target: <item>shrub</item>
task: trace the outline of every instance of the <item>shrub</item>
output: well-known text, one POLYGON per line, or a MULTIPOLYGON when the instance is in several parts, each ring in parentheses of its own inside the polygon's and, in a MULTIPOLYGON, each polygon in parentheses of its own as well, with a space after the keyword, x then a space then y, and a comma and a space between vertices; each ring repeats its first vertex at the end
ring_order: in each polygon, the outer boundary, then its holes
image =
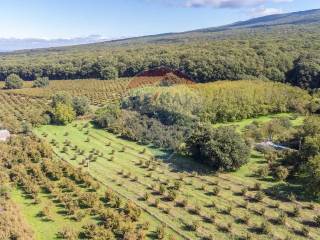
POLYGON ((49 82, 50 82, 48 77, 37 77, 34 81, 32 87, 35 88, 44 88, 48 86, 49 86, 49 82))
POLYGON ((169 207, 165 208, 163 208, 163 212, 166 214, 170 214, 171 210, 171 208, 169 207))
POLYGON ((165 235, 165 227, 163 226, 159 226, 161 227, 157 227, 156 232, 156 238, 159 239, 164 239, 165 235))
POLYGON ((314 203, 310 203, 308 206, 308 209, 313 210, 315 209, 315 207, 314 203))
POLYGON ((150 226, 150 222, 149 221, 145 221, 145 223, 144 221, 141 227, 143 230, 147 231, 148 230, 150 226))
POLYGON ((226 225, 220 225, 219 224, 218 229, 220 229, 220 231, 226 232, 230 232, 228 233, 232 232, 232 225, 233 224, 229 223, 226 225))
POLYGON ((207 191, 207 186, 204 184, 203 183, 200 187, 200 190, 205 191, 207 191))
POLYGON ((168 196, 167 196, 170 201, 174 201, 177 197, 177 192, 174 190, 169 190, 168 192, 168 196))
POLYGON ((288 169, 282 166, 280 166, 276 168, 275 173, 275 177, 278 181, 282 181, 286 180, 287 176, 288 178, 289 173, 288 169))
POLYGON ((5 83, 5 89, 18 89, 22 88, 23 84, 23 80, 17 75, 15 74, 11 74, 6 78, 5 83))
POLYGON ((52 217, 51 206, 47 205, 48 206, 45 206, 42 210, 40 214, 44 219, 51 221, 52 219, 52 217))
POLYGON ((248 192, 248 188, 246 187, 245 187, 241 189, 241 194, 242 196, 246 196, 247 192, 248 192))
POLYGON ((158 209, 160 202, 160 201, 157 197, 157 200, 156 198, 154 203, 155 207, 157 207, 158 209))
POLYGON ((79 210, 77 211, 76 211, 74 215, 74 219, 79 222, 87 215, 85 213, 79 210))
POLYGON ((309 237, 310 235, 310 229, 304 226, 303 228, 302 226, 301 233, 304 237, 309 237))
POLYGON ((253 190, 260 191, 262 186, 261 187, 261 183, 257 182, 258 183, 255 183, 254 188, 255 189, 253 190))
POLYGON ((256 173, 258 177, 263 178, 267 177, 269 173, 269 167, 267 166, 263 166, 265 167, 260 167, 257 171, 256 173))
POLYGON ((295 206, 292 213, 294 217, 299 217, 301 214, 301 208, 299 206, 295 206))
POLYGON ((227 206, 227 207, 224 211, 226 214, 231 215, 232 209, 232 207, 231 206, 227 206))
POLYGON ((245 200, 241 206, 246 209, 248 209, 248 202, 246 201, 245 200))
POLYGON ((245 214, 243 218, 242 219, 243 222, 247 225, 251 224, 250 223, 250 215, 249 214, 245 214))
POLYGON ((78 239, 78 234, 73 228, 69 227, 64 227, 58 234, 60 238, 68 240, 74 240, 78 239))
POLYGON ((293 193, 291 193, 288 198, 289 200, 293 202, 296 201, 296 195, 293 193))
POLYGON ((314 217, 314 220, 317 226, 320 227, 320 215, 318 215, 314 217))
POLYGON ((220 192, 220 188, 218 187, 214 187, 212 191, 212 193, 214 196, 218 196, 220 192))
POLYGON ((266 234, 267 234, 267 235, 271 233, 271 228, 270 224, 266 222, 262 222, 260 226, 261 233, 266 234))
POLYGON ((67 155, 68 151, 68 147, 66 146, 65 145, 62 149, 62 153, 66 153, 67 155))
POLYGON ((143 197, 144 202, 145 201, 148 201, 150 198, 150 194, 146 192, 143 197))
POLYGON ((285 212, 284 211, 280 211, 278 215, 277 221, 279 223, 277 224, 286 225, 287 220, 287 216, 285 212))
POLYGON ((215 213, 211 213, 209 217, 208 216, 208 220, 212 223, 214 223, 216 218, 216 214, 215 213))
POLYGON ((244 240, 250 240, 254 239, 252 235, 253 234, 247 233, 246 232, 246 237, 245 235, 244 240))
POLYGON ((188 206, 188 200, 187 199, 183 199, 180 203, 181 206, 185 208, 186 207, 188 206))
POLYGON ((189 225, 189 229, 192 231, 198 231, 198 230, 200 227, 200 222, 198 221, 193 221, 192 224, 189 225))
POLYGON ((159 193, 162 195, 164 195, 165 191, 166 191, 166 189, 164 185, 165 184, 160 184, 159 187, 159 193))
POLYGON ((201 209, 200 205, 196 204, 193 208, 190 209, 190 212, 193 214, 200 215, 201 213, 201 209))
POLYGON ((254 199, 259 202, 261 201, 265 198, 265 194, 261 191, 259 191, 255 194, 254 199))
POLYGON ((262 216, 264 216, 266 212, 266 209, 265 208, 261 208, 259 211, 259 214, 262 216))
POLYGON ((141 209, 137 206, 131 201, 128 201, 125 206, 124 209, 125 214, 133 221, 137 221, 139 218, 141 214, 141 209))
POLYGON ((174 184, 173 188, 176 190, 180 190, 180 189, 182 185, 180 181, 175 181, 174 184))
POLYGON ((280 208, 280 204, 281 203, 277 202, 274 204, 274 208, 279 209, 280 208))

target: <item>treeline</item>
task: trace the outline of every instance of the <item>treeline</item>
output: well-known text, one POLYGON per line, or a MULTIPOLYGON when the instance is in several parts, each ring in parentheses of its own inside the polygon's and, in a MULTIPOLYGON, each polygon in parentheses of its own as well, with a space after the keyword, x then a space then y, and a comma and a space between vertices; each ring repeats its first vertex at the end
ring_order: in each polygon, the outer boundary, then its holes
POLYGON ((316 32, 309 32, 303 35, 294 34, 281 38, 277 32, 267 35, 263 38, 250 35, 246 38, 241 37, 229 39, 190 40, 190 42, 165 44, 138 43, 116 46, 100 44, 84 47, 77 47, 43 51, 25 52, 0 56, 0 80, 5 80, 8 75, 15 73, 25 80, 34 80, 37 76, 48 77, 52 79, 80 79, 87 78, 110 79, 121 77, 132 77, 144 70, 148 70, 157 67, 163 66, 182 71, 198 82, 206 82, 218 80, 261 79, 268 79, 279 82, 288 82, 306 88, 320 88, 319 73, 319 44, 316 40, 320 34, 316 32))
POLYGON ((122 104, 123 108, 138 112, 149 117, 153 117, 159 120, 164 124, 169 125, 173 124, 186 125, 196 121, 216 123, 221 122, 227 122, 256 117, 262 115, 272 114, 286 112, 307 112, 310 107, 311 97, 307 92, 301 89, 283 84, 269 81, 260 81, 256 80, 252 81, 242 80, 244 81, 222 81, 214 83, 202 84, 186 86, 161 87, 163 88, 153 87, 140 89, 133 91, 127 99, 123 100, 122 104))

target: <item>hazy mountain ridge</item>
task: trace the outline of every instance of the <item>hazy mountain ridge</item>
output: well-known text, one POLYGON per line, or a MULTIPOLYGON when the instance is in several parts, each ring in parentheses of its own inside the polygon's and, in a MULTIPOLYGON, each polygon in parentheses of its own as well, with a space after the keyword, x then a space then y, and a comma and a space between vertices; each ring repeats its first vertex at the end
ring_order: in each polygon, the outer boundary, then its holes
POLYGON ((108 39, 102 38, 98 35, 90 35, 92 36, 74 38, 66 39, 62 38, 58 39, 52 39, 30 38, 21 38, 23 39, 15 38, 0 38, 0 51, 5 52, 19 50, 30 49, 45 48, 58 47, 78 45, 85 44, 96 43, 98 42, 109 41, 113 39, 108 39))
POLYGON ((311 31, 320 31, 318 27, 320 24, 320 9, 313 9, 313 10, 271 15, 255 18, 244 21, 236 22, 231 24, 218 27, 207 28, 175 33, 168 33, 146 36, 124 39, 98 43, 104 45, 115 45, 132 44, 142 42, 157 44, 166 44, 188 42, 197 39, 231 39, 234 37, 238 38, 242 35, 247 36, 247 34, 254 35, 264 35, 269 33, 280 32, 284 31, 291 34, 298 30, 299 31, 304 30, 308 28, 311 31))
POLYGON ((245 21, 241 21, 228 25, 217 27, 201 29, 192 32, 212 32, 216 31, 236 29, 243 28, 250 28, 266 26, 290 25, 305 24, 309 24, 320 23, 320 9, 315 9, 311 10, 296 12, 270 15, 251 19, 245 21))
MULTIPOLYGON (((65 39, 48 40, 40 39, 0 39, 0 51, 10 51, 27 49, 50 48, 50 51, 67 50, 75 47, 78 48, 85 48, 89 46, 102 47, 117 46, 144 43, 161 44, 168 44, 183 43, 191 41, 195 39, 228 39, 235 36, 252 34, 256 35, 258 34, 263 35, 275 31, 295 31, 297 27, 299 32, 307 27, 311 28, 311 31, 319 31, 318 25, 320 22, 320 9, 314 9, 314 10, 272 15, 251 19, 219 27, 207 28, 178 33, 166 33, 154 35, 128 38, 114 39, 102 39, 101 37, 93 35, 85 38, 65 39), (18 47, 14 47, 15 43, 18 47)), ((36 52, 49 49, 42 49, 38 50, 31 50, 36 52)), ((25 51, 30 52, 30 49, 25 51)))

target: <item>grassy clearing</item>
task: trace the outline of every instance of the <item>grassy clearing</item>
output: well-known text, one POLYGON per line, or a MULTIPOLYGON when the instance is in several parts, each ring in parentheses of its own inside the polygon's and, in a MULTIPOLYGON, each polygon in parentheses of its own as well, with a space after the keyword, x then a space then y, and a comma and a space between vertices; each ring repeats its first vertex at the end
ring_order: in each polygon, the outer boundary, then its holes
MULTIPOLYGON (((96 129, 84 122, 76 122, 78 123, 63 127, 57 126, 43 126, 36 130, 37 135, 45 137, 51 143, 53 139, 58 143, 53 147, 57 155, 77 167, 81 166, 92 175, 104 184, 109 186, 126 198, 135 201, 145 212, 144 218, 156 225, 160 222, 168 224, 168 234, 173 234, 178 239, 199 239, 212 236, 216 239, 229 239, 233 236, 246 237, 248 233, 255 239, 270 239, 270 236, 279 239, 284 239, 288 236, 294 239, 320 239, 320 231, 316 228, 309 226, 320 206, 318 206, 313 210, 308 208, 308 204, 285 201, 266 195, 260 202, 252 200, 258 191, 252 187, 257 180, 252 176, 252 172, 255 167, 264 164, 263 156, 253 151, 251 162, 235 173, 221 174, 210 173, 205 166, 200 165, 189 159, 120 139, 105 131, 96 129), (176 181, 182 184, 174 201, 167 201, 168 186, 173 186, 176 181), (84 167, 82 161, 89 156, 92 149, 99 150, 99 155, 89 163, 89 167, 84 167), (277 224, 276 219, 282 210, 289 216, 286 225, 277 224), (301 216, 295 217, 290 215, 297 204, 302 207, 301 216), (260 225, 265 222, 270 223, 271 231, 267 234, 263 233, 260 225), (78 155, 71 149, 75 146, 84 151, 84 155, 78 155), (72 146, 66 151, 62 151, 66 140, 70 141, 72 146), (310 233, 308 237, 303 236, 302 231, 303 227, 307 227, 310 233), (213 223, 208 220, 212 214, 216 215, 213 223), (165 190, 164 194, 159 192, 159 186, 163 186, 165 190), (250 219, 248 224, 242 221, 247 215, 250 219), (241 192, 245 188, 249 190, 244 196, 241 192), (184 200, 189 200, 185 207, 181 205, 184 200), (162 160, 150 160, 153 155, 162 160), (147 192, 148 200, 142 200, 147 192), (191 228, 199 225, 196 230, 191 228), (220 192, 216 195, 216 188, 220 192)), ((264 182, 263 189, 273 185, 269 182, 264 182)))
POLYGON ((290 113, 279 113, 281 114, 277 114, 262 116, 255 118, 240 120, 242 121, 224 123, 214 124, 214 127, 227 126, 234 126, 236 127, 238 131, 242 131, 246 126, 252 124, 255 120, 255 122, 264 123, 276 118, 282 117, 286 117, 290 118, 293 125, 294 126, 298 126, 302 124, 305 117, 301 116, 295 117, 294 114, 290 113))

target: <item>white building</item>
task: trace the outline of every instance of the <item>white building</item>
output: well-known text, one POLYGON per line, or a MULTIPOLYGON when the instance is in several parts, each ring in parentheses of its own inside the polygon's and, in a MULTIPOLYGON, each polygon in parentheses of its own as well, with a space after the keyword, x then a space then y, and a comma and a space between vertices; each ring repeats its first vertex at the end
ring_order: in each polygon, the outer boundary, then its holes
POLYGON ((9 131, 7 130, 0 130, 0 142, 7 141, 10 137, 11 136, 9 131))

